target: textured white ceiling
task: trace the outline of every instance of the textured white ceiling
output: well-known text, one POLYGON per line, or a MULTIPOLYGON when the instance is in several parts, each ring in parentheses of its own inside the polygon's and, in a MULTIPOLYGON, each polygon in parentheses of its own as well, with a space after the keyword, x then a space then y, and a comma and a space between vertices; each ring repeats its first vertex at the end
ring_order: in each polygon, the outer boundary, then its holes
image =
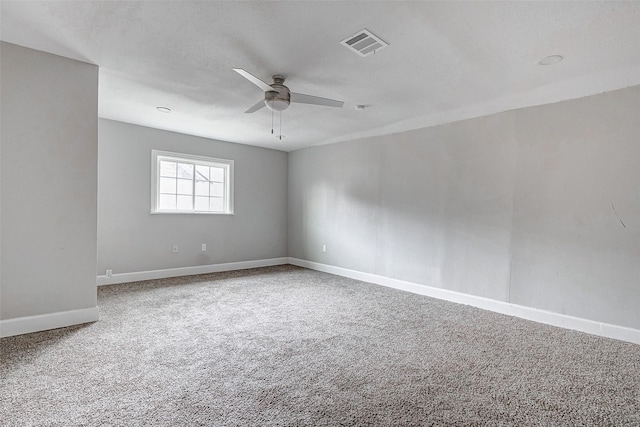
POLYGON ((640 2, 318 2, 314 1, 280 2, 147 1, 143 2, 1 2, 1 40, 100 65, 99 116, 106 118, 222 140, 289 151, 307 146, 396 132, 533 105, 554 102, 640 84, 640 2), (345 101, 344 109, 293 104, 283 114, 283 142, 271 137, 271 112, 265 108, 251 115, 243 112, 263 96, 262 92, 231 69, 241 67, 270 83, 272 74, 283 73, 290 90, 345 101), (339 41, 365 27, 389 43, 389 47, 364 59, 341 46, 339 41), (554 54, 564 55, 564 61, 552 66, 537 66, 538 59, 554 54), (155 106, 170 106, 172 114, 156 112, 155 106), (368 106, 363 112, 355 109, 357 103, 368 106))

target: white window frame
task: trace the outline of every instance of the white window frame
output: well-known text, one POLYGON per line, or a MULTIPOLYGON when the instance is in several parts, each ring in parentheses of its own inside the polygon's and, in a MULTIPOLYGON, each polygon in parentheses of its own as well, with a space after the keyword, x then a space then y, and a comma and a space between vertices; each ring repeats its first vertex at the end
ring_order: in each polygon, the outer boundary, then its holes
MULTIPOLYGON (((234 161, 230 160, 190 154, 170 152, 152 149, 151 152, 151 214, 187 214, 230 215, 234 215, 234 187, 233 183, 234 179, 234 161), (195 210, 195 201, 192 205, 194 209, 190 210, 166 209, 159 209, 159 201, 160 184, 159 175, 160 174, 159 165, 161 160, 194 164, 194 175, 195 173, 195 165, 219 167, 225 169, 225 180, 224 185, 225 197, 223 198, 224 204, 224 211, 220 212, 200 211, 195 210)), ((195 190, 191 195, 195 198, 195 190)), ((196 181, 194 176, 194 186, 196 181)))

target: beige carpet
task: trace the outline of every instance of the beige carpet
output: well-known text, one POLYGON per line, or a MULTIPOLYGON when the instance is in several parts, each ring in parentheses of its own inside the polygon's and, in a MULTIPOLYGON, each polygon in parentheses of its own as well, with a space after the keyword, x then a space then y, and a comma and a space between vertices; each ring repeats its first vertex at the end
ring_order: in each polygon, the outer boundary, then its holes
POLYGON ((295 267, 276 267, 100 287, 98 298, 101 320, 93 324, 2 339, 0 373, 0 426, 363 426, 428 425, 553 426, 640 426, 640 346, 556 328, 498 314, 295 267))

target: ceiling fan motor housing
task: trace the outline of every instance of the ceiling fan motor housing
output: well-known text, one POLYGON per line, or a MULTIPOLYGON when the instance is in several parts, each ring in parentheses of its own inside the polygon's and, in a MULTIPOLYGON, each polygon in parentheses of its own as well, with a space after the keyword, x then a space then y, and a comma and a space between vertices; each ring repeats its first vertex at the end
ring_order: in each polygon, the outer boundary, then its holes
POLYGON ((290 91, 288 87, 284 85, 284 77, 280 75, 274 75, 273 78, 274 83, 270 85, 273 89, 273 90, 265 92, 265 105, 270 109, 274 111, 282 111, 287 109, 290 103, 290 91))

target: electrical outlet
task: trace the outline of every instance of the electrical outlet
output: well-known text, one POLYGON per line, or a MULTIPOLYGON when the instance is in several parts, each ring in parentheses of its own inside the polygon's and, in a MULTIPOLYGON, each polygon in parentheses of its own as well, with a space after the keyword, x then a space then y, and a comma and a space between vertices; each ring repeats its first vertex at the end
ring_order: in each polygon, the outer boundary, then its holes
POLYGON ((172 248, 172 252, 174 253, 178 253, 178 245, 176 244, 174 244, 172 248))
POLYGON ((327 252, 327 248, 326 244, 323 244, 322 247, 322 252, 327 252))
POLYGON ((106 276, 107 278, 111 278, 112 276, 112 269, 107 269, 106 272, 106 276))
POLYGON ((206 252, 207 248, 206 242, 205 244, 204 242, 201 246, 201 248, 202 252, 206 252))

